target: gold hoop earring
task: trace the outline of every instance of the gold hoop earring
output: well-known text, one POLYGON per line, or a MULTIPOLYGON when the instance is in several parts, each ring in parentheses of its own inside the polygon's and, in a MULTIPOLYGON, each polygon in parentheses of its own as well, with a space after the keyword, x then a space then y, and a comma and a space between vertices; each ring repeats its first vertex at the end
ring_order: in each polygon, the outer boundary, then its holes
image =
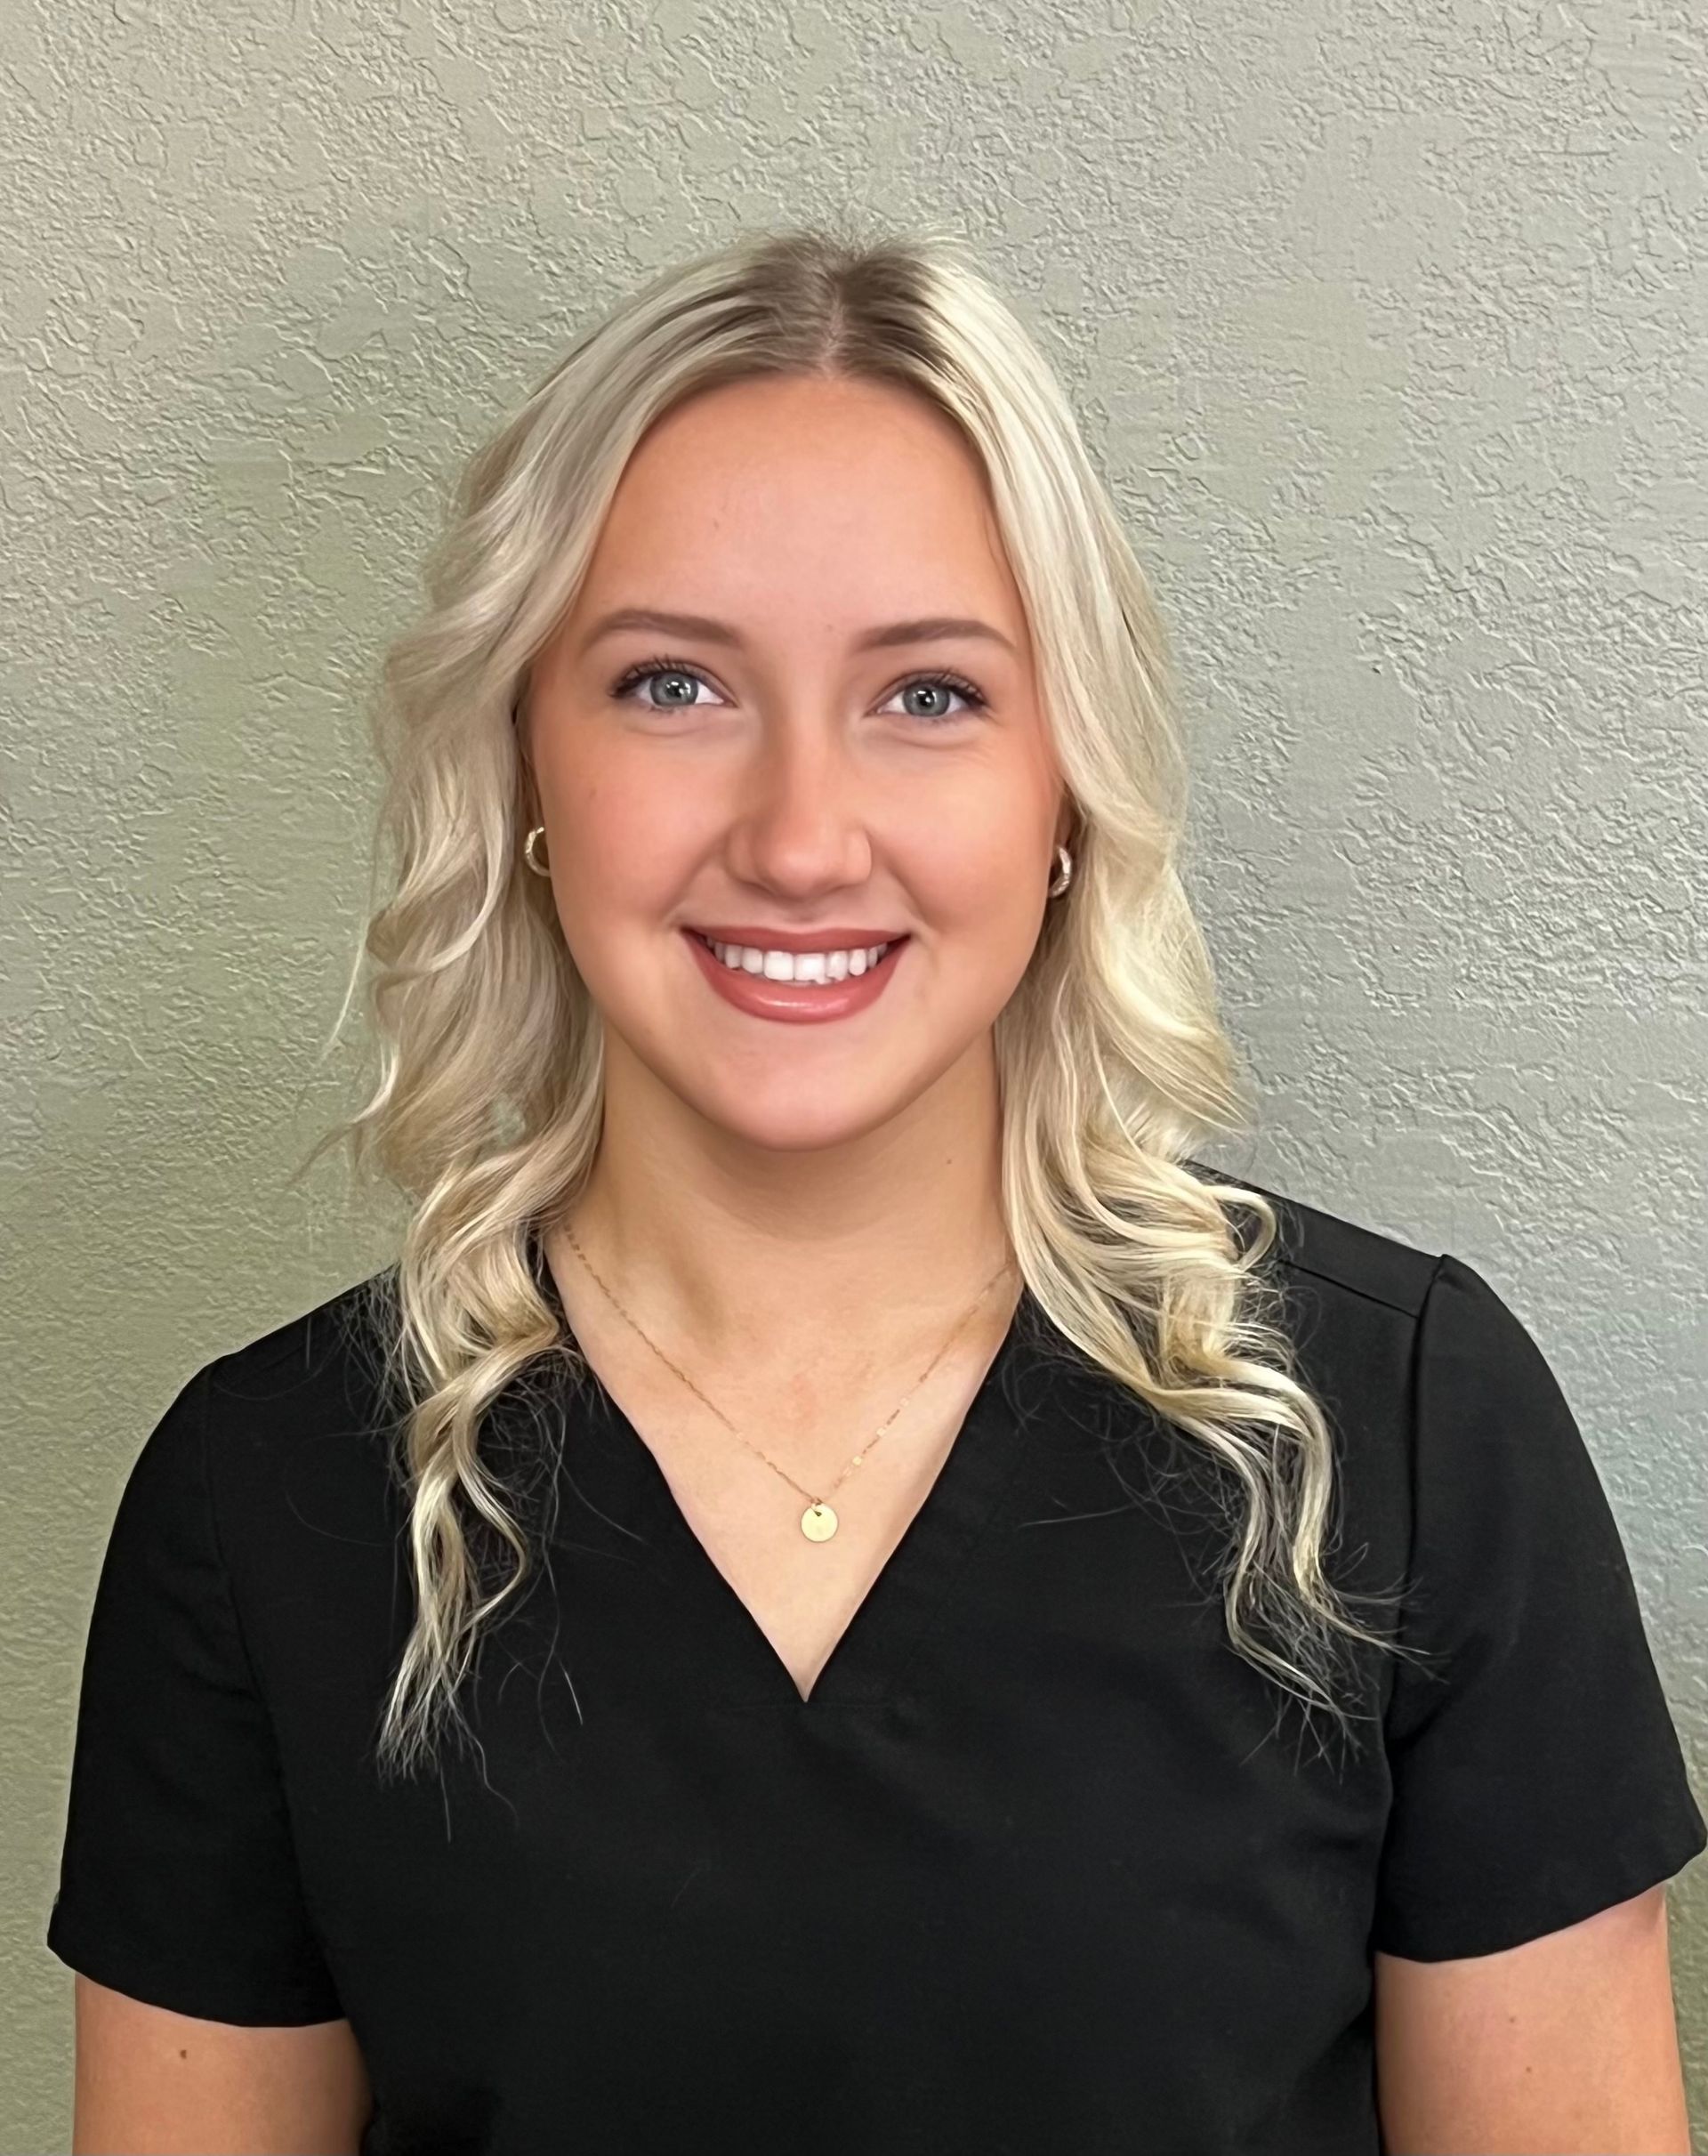
POLYGON ((1058 876, 1049 885, 1049 895, 1053 898, 1062 895, 1068 889, 1072 878, 1073 869, 1073 858, 1066 847, 1058 845, 1056 853, 1060 865, 1058 876))
POLYGON ((536 844, 544 835, 545 828, 543 824, 535 827, 528 832, 523 851, 528 868, 539 876, 549 878, 551 872, 549 861, 543 867, 536 853, 536 844))

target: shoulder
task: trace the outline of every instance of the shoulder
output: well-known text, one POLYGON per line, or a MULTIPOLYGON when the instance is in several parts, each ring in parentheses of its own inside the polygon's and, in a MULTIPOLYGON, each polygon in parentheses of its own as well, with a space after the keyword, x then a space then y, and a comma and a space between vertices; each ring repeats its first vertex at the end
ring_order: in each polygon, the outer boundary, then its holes
MULTIPOLYGON (((1277 1235, 1259 1270, 1277 1295, 1269 1314, 1288 1340, 1295 1370, 1325 1413, 1355 1490, 1407 1512, 1439 1495, 1438 1511, 1521 1499, 1536 1477, 1556 1473, 1581 1491, 1589 1461, 1553 1370, 1530 1328, 1476 1267, 1452 1251, 1438 1251, 1233 1173, 1216 1178, 1266 1198, 1275 1211, 1277 1235)), ((1248 1214, 1239 1231, 1244 1241, 1255 1232, 1248 1214)))
POLYGON ((1192 1172, 1205 1180, 1219 1181, 1251 1191, 1269 1200, 1276 1214, 1277 1239, 1265 1261, 1281 1285, 1324 1307, 1347 1311, 1361 1304, 1374 1304, 1413 1323, 1421 1317, 1439 1269, 1458 1263, 1448 1256, 1263 1184, 1243 1174, 1213 1170, 1202 1162, 1191 1162, 1192 1172))
POLYGON ((385 1482, 397 1420, 387 1362, 396 1277, 395 1264, 357 1281, 206 1362, 191 1381, 200 1398, 208 1489, 216 1518, 231 1554, 277 1534, 280 1519, 302 1514, 371 1519, 385 1482))
POLYGON ((1264 1263, 1281 1294, 1283 1325, 1352 1468, 1353 1494, 1393 1502, 1438 1576, 1452 1571, 1463 1606, 1473 1606, 1486 1576, 1513 1571, 1521 1541, 1578 1548, 1611 1577, 1620 1569, 1614 1527, 1592 1456, 1556 1370, 1533 1328, 1477 1267, 1450 1250, 1436 1253, 1234 1175, 1221 1177, 1267 1198, 1276 1210, 1277 1238, 1264 1263))
POLYGON ((387 1355, 393 1322, 397 1269, 395 1264, 337 1290, 308 1309, 215 1356, 197 1373, 211 1432, 257 1431, 277 1420, 301 1430, 306 1410, 337 1415, 376 1410, 386 1382, 387 1355))
POLYGON ((238 1454, 254 1456, 278 1444, 299 1444, 335 1425, 348 1428, 353 1419, 372 1420, 380 1409, 385 1374, 386 1311, 395 1279, 395 1265, 341 1289, 308 1309, 196 1367, 180 1380, 176 1392, 155 1419, 132 1466, 132 1479, 184 1487, 213 1478, 214 1470, 238 1454))
POLYGON ((1337 1351, 1398 1339, 1406 1344, 1404 1374, 1409 1409, 1420 1416, 1450 1391, 1499 1382, 1512 1395, 1514 1406, 1562 1405, 1557 1379, 1532 1328, 1478 1267, 1452 1251, 1435 1251, 1241 1177, 1222 1177, 1269 1199, 1276 1213, 1277 1239, 1264 1262, 1283 1293, 1300 1344, 1313 1344, 1331 1360, 1337 1351))
POLYGON ((1348 1429, 1382 1427, 1403 1434, 1408 1447, 1429 1439, 1458 1453, 1470 1449, 1471 1429, 1494 1424, 1503 1441, 1481 1445, 1478 1472, 1488 1474, 1503 1461, 1527 1472, 1547 1455, 1535 1441, 1520 1448, 1517 1435, 1543 1418, 1558 1426, 1571 1421, 1558 1379, 1530 1326, 1477 1267, 1453 1251, 1437 1251, 1231 1173, 1217 1178, 1267 1198, 1276 1213, 1277 1236, 1261 1267, 1279 1296, 1278 1319, 1298 1355, 1300 1369, 1348 1429))

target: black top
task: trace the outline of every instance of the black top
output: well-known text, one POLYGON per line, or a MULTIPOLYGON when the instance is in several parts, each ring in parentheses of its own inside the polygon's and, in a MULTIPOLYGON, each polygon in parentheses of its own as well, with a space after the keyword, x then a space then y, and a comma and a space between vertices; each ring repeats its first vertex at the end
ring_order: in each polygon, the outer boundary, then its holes
POLYGON ((1487 1954, 1575 1923, 1679 1871, 1706 1843, 1613 1516, 1575 1420, 1531 1335, 1476 1271, 1272 1193, 1300 1373, 1328 1407, 1341 1458, 1339 1587, 1407 1588, 1404 1637, 1437 1653, 1428 1674, 1379 1655, 1357 1755, 1229 1648, 1212 1570, 1228 1530, 1192 1465, 1206 1453, 1089 1366, 1025 1296, 938 1480, 807 1700, 687 1524, 653 1456, 601 1386, 577 1393, 563 1372, 507 1392, 483 1446, 518 1465, 513 1505, 556 1490, 547 1574, 484 1647, 465 1699, 480 1751, 444 1743, 445 1780, 378 1781, 371 1740, 411 1615, 408 1573, 368 1360, 351 1344, 350 1290, 195 1373, 141 1448, 116 1511, 88 1635, 60 1878, 45 1941, 70 1966, 141 2000, 236 2024, 350 2020, 376 2095, 363 2151, 837 2155, 1376 2155, 1371 1951, 1428 1960, 1487 1954))

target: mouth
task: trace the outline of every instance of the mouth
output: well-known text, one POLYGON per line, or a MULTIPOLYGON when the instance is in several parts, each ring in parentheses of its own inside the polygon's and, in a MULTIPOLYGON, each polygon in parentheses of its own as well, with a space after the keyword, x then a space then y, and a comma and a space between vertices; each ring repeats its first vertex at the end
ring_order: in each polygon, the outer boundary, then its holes
POLYGON ((863 943, 854 939, 834 946, 826 944, 811 950, 791 950, 782 946, 727 942, 689 925, 683 932, 728 970, 787 983, 808 982, 824 985, 858 977, 881 965, 911 938, 907 932, 863 943), (788 972, 777 970, 772 960, 787 961, 788 972), (738 965, 732 955, 739 951, 742 955, 738 965))
POLYGON ((850 1018, 869 1009, 885 991, 911 939, 906 934, 869 945, 857 944, 810 952, 786 952, 774 946, 726 944, 700 930, 682 925, 682 941, 701 977, 722 1001, 752 1018, 786 1023, 810 1023, 850 1018))

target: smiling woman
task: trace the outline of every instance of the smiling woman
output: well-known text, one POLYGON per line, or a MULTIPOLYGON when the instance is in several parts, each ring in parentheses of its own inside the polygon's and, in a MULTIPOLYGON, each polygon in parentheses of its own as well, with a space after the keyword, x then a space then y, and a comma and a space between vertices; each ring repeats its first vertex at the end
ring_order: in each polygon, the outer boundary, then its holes
MULTIPOLYGON (((603 1020, 608 1095, 628 1102, 644 1083, 689 1162, 697 1123, 769 1154, 789 1148, 795 1183, 849 1177, 861 1137, 916 1101, 914 1145, 934 1126, 992 1135, 990 1031, 1033 959, 1053 849, 1068 839, 1073 817, 1042 705, 1021 595, 999 542, 983 470, 961 430, 910 387, 814 374, 727 383, 683 400, 651 426, 628 460, 572 602, 531 661, 518 723, 566 946, 603 1020), (798 983, 790 955, 812 944, 849 954, 841 982, 798 983), (683 934, 729 922, 720 937, 753 959, 734 970, 683 934), (698 653, 672 662, 644 656, 661 626, 698 653), (683 956, 718 998, 683 1005, 683 956), (949 657, 982 677, 955 691, 942 672, 949 657), (808 1022, 785 1042, 753 1017, 808 1022), (667 612, 629 596, 659 592, 688 602, 667 612)), ((826 1317, 797 1277, 798 1316, 779 1343, 762 1251, 749 1293, 725 1251, 697 1280, 679 1273, 673 1327, 705 1365, 755 1367, 761 1324, 770 1358, 798 1368, 826 1317)), ((657 1242, 623 1144, 609 1145, 580 1207, 629 1278, 657 1242)), ((987 1157, 968 1158, 939 1266, 961 1271, 1003 1239, 987 1157)), ((877 1289, 866 1341, 880 1342, 894 1290, 877 1289)), ((839 1302, 852 1289, 845 1256, 834 1265, 839 1302)))
POLYGON ((1246 1093, 1179 870, 1187 787, 1161 622, 1060 391, 1021 322, 954 241, 786 231, 673 268, 589 330, 469 465, 420 621, 391 650, 380 716, 395 884, 366 931, 383 1081, 341 1133, 410 1199, 399 1262, 196 1371, 141 1447, 114 1524, 92 1623, 52 1948, 109 1999, 79 2042, 82 2144, 310 2146, 523 2156, 540 2150, 1356 2156, 1392 2149, 1683 2147, 1660 1885, 1706 1842, 1609 1506, 1567 1401, 1527 1328, 1472 1267, 1208 1168, 1198 1149, 1245 1126, 1246 1093))

